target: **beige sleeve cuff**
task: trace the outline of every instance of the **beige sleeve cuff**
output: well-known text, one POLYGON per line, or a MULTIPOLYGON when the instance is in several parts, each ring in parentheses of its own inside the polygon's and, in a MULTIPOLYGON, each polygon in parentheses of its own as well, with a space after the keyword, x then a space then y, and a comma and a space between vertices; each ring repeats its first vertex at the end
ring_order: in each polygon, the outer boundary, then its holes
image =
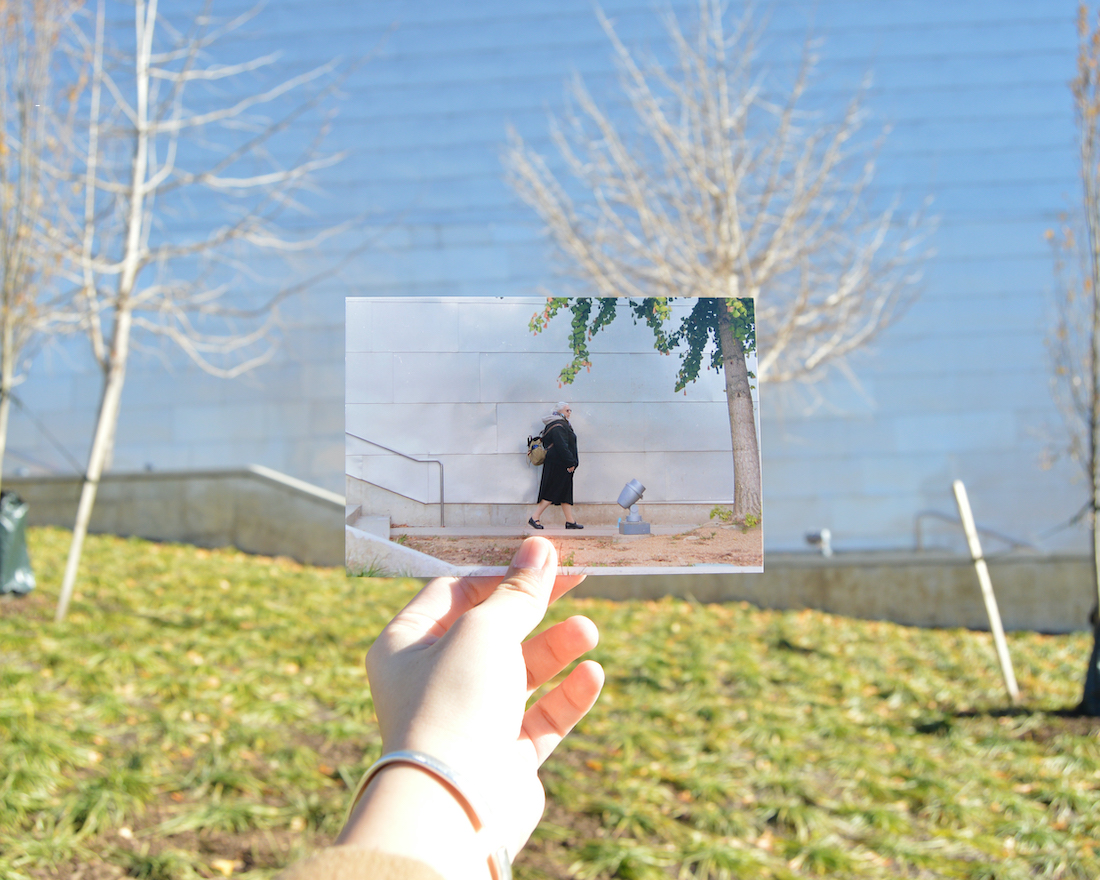
POLYGON ((319 851, 279 873, 273 880, 444 880, 435 870, 420 862, 400 856, 349 846, 334 846, 319 851))

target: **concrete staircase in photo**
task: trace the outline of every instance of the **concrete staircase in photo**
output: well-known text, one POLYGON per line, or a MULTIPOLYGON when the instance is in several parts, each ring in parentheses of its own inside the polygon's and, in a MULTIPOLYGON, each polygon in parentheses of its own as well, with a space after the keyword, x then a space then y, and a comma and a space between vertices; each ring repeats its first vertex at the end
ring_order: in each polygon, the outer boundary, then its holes
POLYGON ((440 576, 458 574, 458 569, 452 565, 396 543, 390 540, 390 517, 386 515, 363 514, 360 504, 347 504, 345 508, 345 565, 349 574, 375 576, 405 576, 413 572, 420 577, 440 576))
POLYGON ((352 526, 357 529, 387 540, 391 537, 390 533, 391 523, 389 515, 364 514, 361 509, 361 505, 346 505, 346 511, 345 524, 352 526))

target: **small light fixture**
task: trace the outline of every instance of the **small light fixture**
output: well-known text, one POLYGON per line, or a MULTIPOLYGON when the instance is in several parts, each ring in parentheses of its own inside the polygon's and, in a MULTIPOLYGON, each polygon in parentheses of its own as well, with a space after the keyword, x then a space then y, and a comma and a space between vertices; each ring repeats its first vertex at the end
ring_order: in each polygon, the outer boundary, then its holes
POLYGON ((811 545, 816 546, 820 546, 822 556, 827 558, 833 556, 833 551, 831 545, 831 532, 828 528, 824 528, 817 532, 813 532, 805 534, 805 540, 811 545))
POLYGON ((637 509, 637 504, 642 498, 645 488, 637 479, 631 479, 625 486, 617 500, 619 506, 630 512, 625 519, 620 517, 618 521, 618 529, 620 534, 627 535, 651 534, 650 524, 643 521, 637 509))

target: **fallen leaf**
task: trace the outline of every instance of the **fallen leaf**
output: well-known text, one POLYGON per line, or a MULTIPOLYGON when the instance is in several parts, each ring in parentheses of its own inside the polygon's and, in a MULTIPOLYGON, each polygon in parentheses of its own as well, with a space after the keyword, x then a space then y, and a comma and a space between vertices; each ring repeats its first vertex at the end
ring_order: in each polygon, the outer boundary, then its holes
POLYGON ((243 868, 243 862, 225 859, 215 859, 210 863, 213 870, 225 876, 230 876, 239 868, 243 868))

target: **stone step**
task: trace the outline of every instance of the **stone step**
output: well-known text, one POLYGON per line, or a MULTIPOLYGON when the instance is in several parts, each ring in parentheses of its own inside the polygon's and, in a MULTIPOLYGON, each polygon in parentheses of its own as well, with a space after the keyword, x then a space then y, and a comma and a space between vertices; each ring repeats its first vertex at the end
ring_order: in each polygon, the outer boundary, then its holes
POLYGON ((391 536, 390 519, 389 515, 361 515, 355 522, 350 524, 355 528, 368 533, 388 540, 391 536))

